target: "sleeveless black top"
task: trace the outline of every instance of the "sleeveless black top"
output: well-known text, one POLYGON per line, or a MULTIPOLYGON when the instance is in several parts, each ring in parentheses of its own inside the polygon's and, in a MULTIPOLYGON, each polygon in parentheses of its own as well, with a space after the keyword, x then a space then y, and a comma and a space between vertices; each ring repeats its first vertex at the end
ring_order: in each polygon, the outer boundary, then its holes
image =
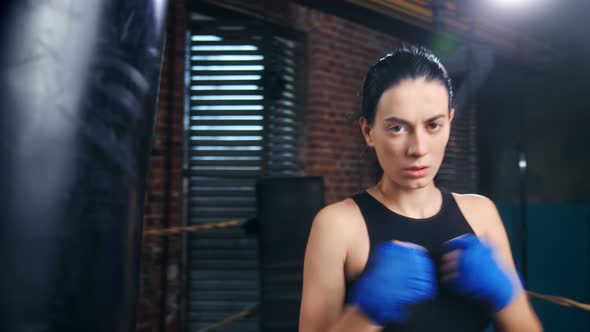
MULTIPOLYGON (((442 246, 444 242, 461 235, 474 232, 461 212, 452 194, 441 188, 442 198, 442 205, 440 211, 432 217, 421 219, 414 219, 397 214, 385 206, 366 191, 356 194, 352 198, 359 207, 366 224, 369 236, 371 254, 375 246, 384 241, 396 240, 412 242, 427 248, 435 264, 437 271, 439 271, 442 246)), ((384 332, 396 332, 400 331, 409 332, 451 331, 455 332, 470 331, 484 331, 491 322, 491 313, 482 304, 471 299, 452 293, 439 282, 436 296, 433 300, 416 304, 410 308, 410 314, 406 322, 402 324, 389 324, 385 326, 384 332)), ((354 280, 346 285, 347 292, 354 284, 354 280)))

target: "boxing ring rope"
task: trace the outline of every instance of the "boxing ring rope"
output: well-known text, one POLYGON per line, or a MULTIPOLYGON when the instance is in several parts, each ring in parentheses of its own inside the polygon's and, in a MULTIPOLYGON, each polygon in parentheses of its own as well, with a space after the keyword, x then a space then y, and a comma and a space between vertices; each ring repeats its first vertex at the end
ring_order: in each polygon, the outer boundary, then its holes
POLYGON ((240 226, 246 224, 247 220, 227 220, 227 221, 188 226, 180 226, 165 228, 160 228, 148 229, 144 231, 144 235, 169 235, 180 234, 186 232, 196 232, 206 230, 217 229, 221 229, 240 226))
POLYGON ((568 298, 548 295, 527 291, 528 298, 533 298, 541 300, 555 304, 567 307, 573 307, 587 311, 590 311, 590 304, 587 304, 575 301, 568 298))
POLYGON ((218 329, 229 325, 235 322, 240 320, 251 316, 256 313, 258 309, 258 305, 254 305, 236 314, 227 317, 220 321, 197 331, 198 332, 212 332, 218 330, 218 329))
MULTIPOLYGON (((192 233, 205 230, 218 229, 222 229, 241 226, 245 225, 249 220, 229 220, 225 221, 209 223, 198 225, 151 229, 144 230, 144 235, 159 236, 163 236, 185 233, 192 233)), ((536 299, 566 307, 572 307, 586 311, 590 311, 590 304, 582 303, 568 298, 557 296, 542 294, 526 290, 527 296, 531 299, 536 299)), ((258 305, 254 305, 236 314, 229 316, 218 322, 197 331, 198 332, 210 332, 215 331, 230 324, 253 315, 257 312, 258 305)))

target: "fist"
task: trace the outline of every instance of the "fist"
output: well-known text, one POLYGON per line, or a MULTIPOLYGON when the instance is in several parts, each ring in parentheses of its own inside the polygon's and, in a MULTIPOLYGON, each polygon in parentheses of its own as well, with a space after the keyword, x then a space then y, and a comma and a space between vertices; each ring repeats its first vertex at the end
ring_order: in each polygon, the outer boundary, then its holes
POLYGON ((351 294, 349 303, 355 305, 374 323, 382 326, 388 322, 400 322, 406 319, 408 306, 434 297, 436 290, 436 271, 433 263, 424 248, 414 244, 399 242, 388 242, 383 243, 376 247, 370 257, 364 272, 357 280, 351 294))
POLYGON ((442 258, 441 270, 442 276, 441 280, 460 294, 482 300, 496 311, 501 310, 511 302, 516 294, 516 290, 506 270, 496 261, 494 248, 490 245, 482 242, 477 236, 470 234, 449 241, 444 246, 445 253, 442 258))

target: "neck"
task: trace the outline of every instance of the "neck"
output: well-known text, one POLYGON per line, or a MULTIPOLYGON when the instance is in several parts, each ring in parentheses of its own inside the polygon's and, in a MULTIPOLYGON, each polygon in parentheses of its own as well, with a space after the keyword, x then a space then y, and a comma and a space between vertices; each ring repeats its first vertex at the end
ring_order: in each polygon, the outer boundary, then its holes
POLYGON ((374 188, 385 205, 402 215, 412 218, 427 218, 436 214, 440 209, 442 197, 433 182, 424 187, 416 189, 404 188, 389 180, 384 175, 374 188))

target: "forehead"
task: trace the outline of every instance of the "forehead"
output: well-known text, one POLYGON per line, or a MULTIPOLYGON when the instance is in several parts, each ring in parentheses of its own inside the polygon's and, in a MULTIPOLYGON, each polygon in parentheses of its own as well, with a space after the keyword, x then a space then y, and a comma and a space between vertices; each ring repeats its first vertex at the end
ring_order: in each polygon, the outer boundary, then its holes
POLYGON ((403 80, 386 90, 381 96, 377 105, 376 119, 383 119, 390 116, 394 116, 410 120, 415 120, 429 118, 436 115, 448 113, 448 92, 443 82, 426 80, 425 78, 418 78, 416 79, 407 79, 403 80))

